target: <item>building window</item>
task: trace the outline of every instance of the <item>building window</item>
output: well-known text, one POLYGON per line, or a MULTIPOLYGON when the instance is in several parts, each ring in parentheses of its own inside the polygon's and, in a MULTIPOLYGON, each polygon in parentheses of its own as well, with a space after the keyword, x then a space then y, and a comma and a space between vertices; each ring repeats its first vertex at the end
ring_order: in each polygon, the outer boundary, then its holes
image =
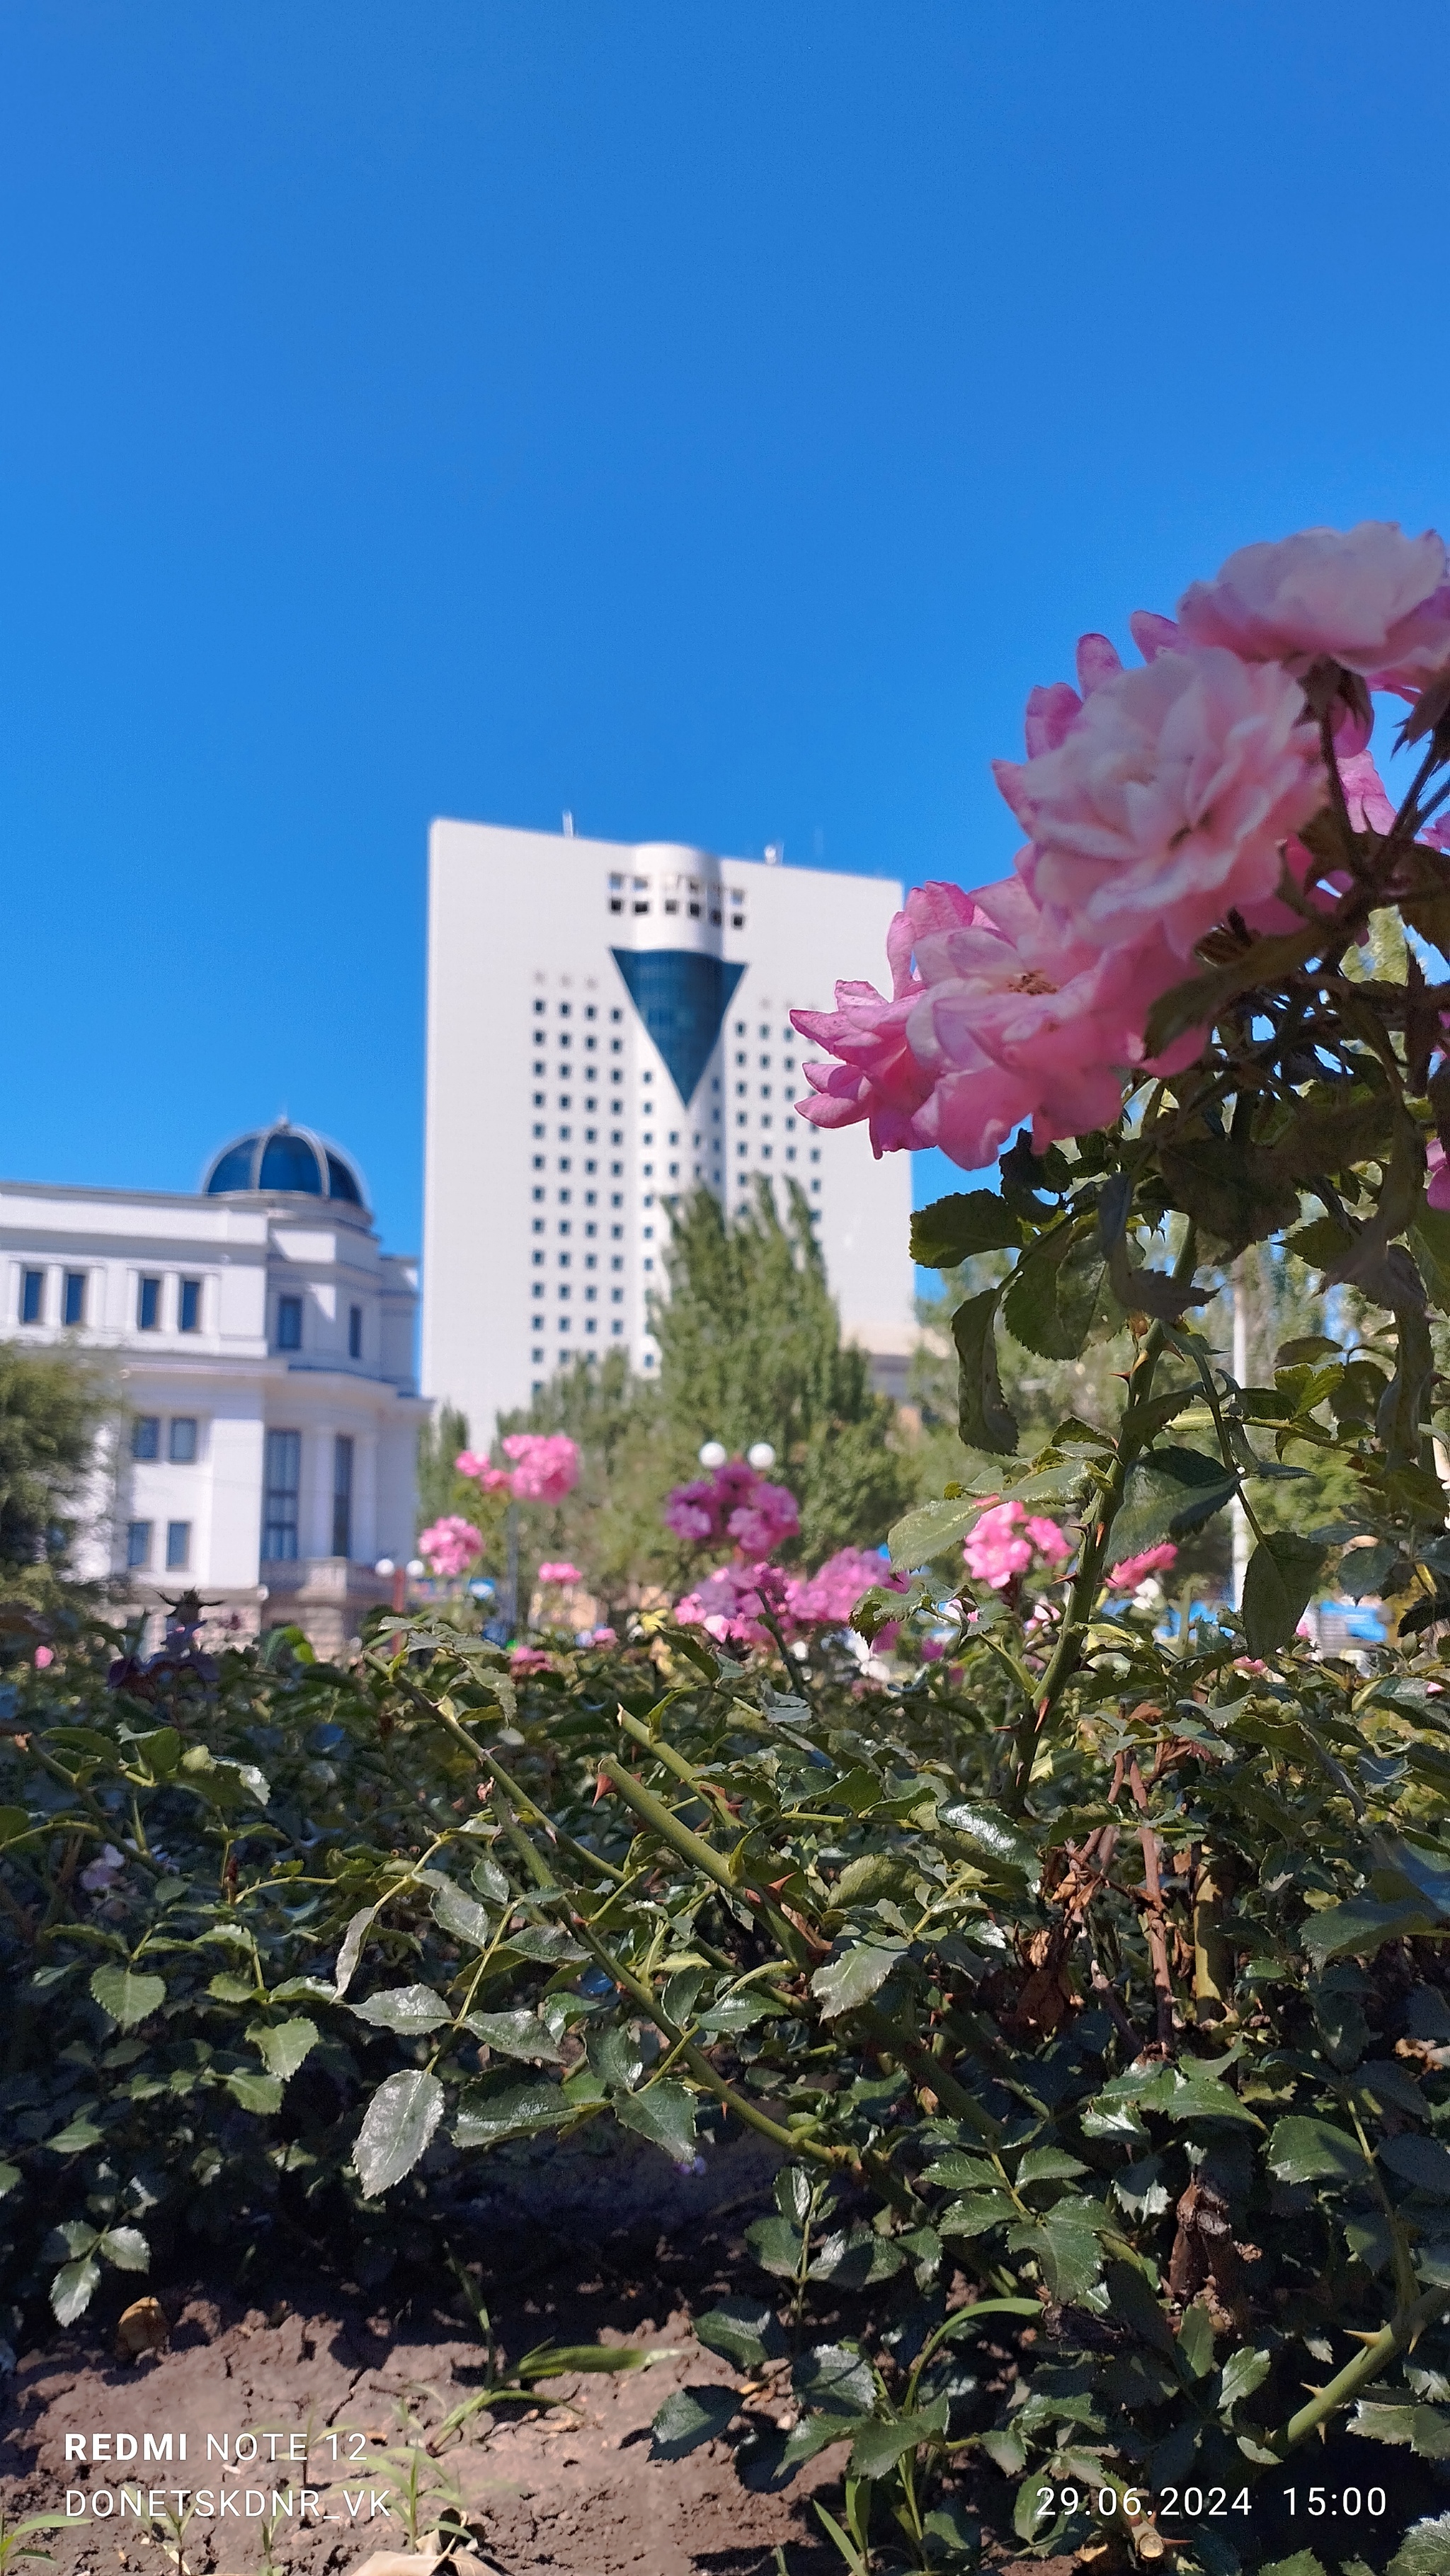
POLYGON ((183 1278, 179 1285, 179 1330, 184 1333, 197 1333, 201 1327, 201 1305, 202 1283, 198 1278, 183 1278))
POLYGON ((298 1554, 298 1515, 300 1488, 300 1432, 274 1429, 266 1433, 262 1558, 271 1561, 295 1561, 298 1554))
POLYGON ((351 1518, 354 1443, 351 1436, 338 1434, 334 1440, 333 1510, 332 1519, 332 1552, 335 1557, 349 1558, 351 1554, 352 1525, 351 1518))
POLYGON ((157 1277, 142 1276, 138 1282, 137 1325, 141 1331, 156 1331, 160 1326, 161 1280, 157 1277))
POLYGON ((22 1275, 21 1304, 21 1321, 25 1324, 39 1323, 42 1318, 44 1283, 44 1271, 39 1269, 26 1269, 22 1275))
POLYGON ((189 1568, 190 1552, 191 1524, 186 1521, 169 1521, 167 1525, 166 1552, 166 1567, 168 1571, 184 1571, 189 1568))
POLYGON ((133 1520, 128 1524, 127 1541, 127 1566, 129 1570, 143 1569, 149 1567, 152 1541, 152 1524, 145 1520, 133 1520))
POLYGON ((87 1275, 83 1272, 66 1272, 64 1276, 63 1295, 63 1322, 68 1327, 84 1326, 85 1318, 87 1275))
POLYGON ((352 1305, 349 1309, 348 1338, 348 1350, 350 1358, 358 1360, 362 1355, 363 1314, 360 1306, 352 1305))
POLYGON ((198 1448, 198 1423, 195 1417, 173 1417, 170 1423, 169 1442, 169 1456, 171 1463, 195 1464, 198 1448))
POLYGON ((281 1350, 299 1350, 302 1345, 302 1298, 297 1295, 284 1294, 279 1297, 277 1312, 277 1347, 281 1350))
POLYGON ((138 1416, 133 1420, 131 1442, 132 1458, 142 1461, 154 1461, 160 1456, 160 1417, 138 1416))

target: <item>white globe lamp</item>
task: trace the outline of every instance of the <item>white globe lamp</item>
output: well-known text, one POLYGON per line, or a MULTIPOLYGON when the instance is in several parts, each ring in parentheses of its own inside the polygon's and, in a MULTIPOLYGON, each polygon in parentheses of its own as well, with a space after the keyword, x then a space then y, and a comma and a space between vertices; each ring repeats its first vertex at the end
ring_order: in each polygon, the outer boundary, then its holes
POLYGON ((715 1471, 724 1466, 727 1461, 728 1453, 724 1444, 717 1440, 708 1440, 699 1448, 698 1457, 699 1464, 708 1471, 715 1471))
POLYGON ((757 1473, 764 1474, 776 1465, 776 1453, 772 1444, 767 1441, 760 1441, 751 1445, 747 1453, 747 1462, 757 1473))

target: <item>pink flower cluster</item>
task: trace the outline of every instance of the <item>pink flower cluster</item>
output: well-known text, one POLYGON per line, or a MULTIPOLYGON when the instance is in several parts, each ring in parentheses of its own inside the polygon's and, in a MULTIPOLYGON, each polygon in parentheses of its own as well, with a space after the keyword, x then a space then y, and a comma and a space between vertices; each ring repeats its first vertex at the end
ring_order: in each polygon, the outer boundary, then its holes
POLYGON ((537 1580, 543 1584, 566 1585, 583 1581, 581 1570, 569 1560, 541 1562, 537 1570, 537 1580))
POLYGON ((941 882, 915 890, 888 932, 889 998, 867 983, 838 983, 834 1012, 793 1011, 794 1026, 832 1059, 803 1067, 812 1094, 797 1109, 822 1128, 866 1121, 875 1153, 936 1145, 967 1170, 990 1162, 1016 1127, 1029 1120, 1036 1149, 1115 1118, 1127 1081, 1191 1064, 1203 1040, 1191 1031, 1161 1058, 1147 1058, 1144 1033, 1153 1001, 1192 972, 1195 946, 1233 911, 1257 931, 1291 925, 1277 894, 1283 869, 1312 887, 1315 863, 1296 835, 1329 799, 1323 744, 1303 683, 1339 668, 1335 752, 1355 828, 1386 829, 1393 812, 1368 754, 1368 687, 1415 698, 1430 683, 1450 689, 1450 569, 1443 540, 1375 521, 1349 531, 1313 530, 1233 554, 1213 581, 1186 590, 1176 620, 1142 612, 1129 621, 1144 662, 1126 669, 1108 637, 1086 634, 1077 647, 1077 688, 1059 681, 1028 696, 1025 761, 994 764, 1001 792, 1028 836, 1009 879, 971 894, 941 882))
POLYGON ((478 1530, 459 1515, 444 1515, 420 1534, 418 1541, 419 1552, 435 1576, 449 1578, 460 1575, 478 1554, 482 1546, 482 1537, 478 1530))
POLYGON ((746 1462, 735 1459, 710 1476, 672 1488, 664 1507, 664 1523, 677 1535, 696 1545, 732 1538, 743 1555, 763 1559, 799 1530, 799 1514, 795 1498, 785 1487, 766 1482, 746 1462))
MULTIPOLYGON (((836 1553, 812 1576, 787 1576, 763 1562, 720 1567, 677 1604, 676 1616, 681 1624, 701 1626, 719 1642, 763 1645, 772 1641, 760 1613, 765 1605, 788 1638, 805 1629, 846 1627, 860 1598, 875 1585, 897 1592, 906 1589, 907 1577, 891 1573, 883 1556, 848 1547, 836 1553)), ((877 1647, 888 1650, 899 1632, 899 1623, 890 1623, 878 1636, 877 1647)))
POLYGON ((1124 1590, 1133 1590, 1151 1575, 1171 1567, 1176 1561, 1178 1550, 1173 1542, 1163 1542, 1139 1554, 1121 1561, 1109 1569, 1108 1582, 1124 1590))
POLYGON ((1050 1578, 1057 1576, 1073 1552, 1074 1541, 1051 1519, 1029 1515, 1020 1502, 1009 1498, 983 1510, 964 1544, 963 1555, 972 1577, 999 1591, 1035 1565, 1050 1578))
POLYGON ((511 1470, 494 1466, 487 1457, 464 1449, 453 1461, 458 1473, 478 1483, 484 1492, 507 1491, 516 1499, 556 1503, 563 1500, 577 1485, 579 1474, 579 1447, 567 1434, 509 1434, 501 1443, 506 1455, 515 1462, 511 1470))

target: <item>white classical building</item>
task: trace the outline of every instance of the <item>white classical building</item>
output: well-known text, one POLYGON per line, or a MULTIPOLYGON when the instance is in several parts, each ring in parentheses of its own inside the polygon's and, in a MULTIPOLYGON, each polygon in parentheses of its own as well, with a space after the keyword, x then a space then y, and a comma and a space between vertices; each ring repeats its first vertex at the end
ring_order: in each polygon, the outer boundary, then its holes
POLYGON ((0 1182, 0 1332, 24 1346, 74 1343, 106 1368, 119 1401, 116 1429, 105 1450, 78 1559, 84 1574, 119 1576, 133 1605, 152 1610, 190 1584, 247 1630, 294 1617, 329 1651, 351 1632, 363 1607, 390 1590, 374 1570, 380 1557, 406 1562, 414 1542, 416 1437, 427 1410, 414 1390, 417 1263, 382 1251, 351 1158, 309 1131, 281 1123, 238 1139, 213 1159, 195 1196, 0 1182))
POLYGON ((837 978, 883 982, 886 929, 902 898, 897 881, 714 857, 674 844, 634 846, 444 820, 431 833, 426 1186, 421 1380, 428 1395, 463 1408, 476 1446, 487 1445, 498 1410, 514 1407, 571 1358, 623 1348, 643 1373, 657 1365, 647 1300, 663 1284, 669 1201, 697 1185, 737 1208, 755 1175, 798 1180, 811 1208, 846 1333, 872 1353, 878 1382, 901 1392, 914 1338, 908 1155, 874 1161, 864 1127, 823 1135, 793 1114, 807 1047, 789 1024, 792 1006, 830 1007, 837 978))

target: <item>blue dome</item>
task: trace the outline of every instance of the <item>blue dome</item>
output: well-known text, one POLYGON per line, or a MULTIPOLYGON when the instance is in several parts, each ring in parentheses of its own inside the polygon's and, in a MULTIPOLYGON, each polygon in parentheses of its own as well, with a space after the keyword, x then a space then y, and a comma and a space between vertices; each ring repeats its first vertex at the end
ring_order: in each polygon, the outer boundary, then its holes
POLYGON ((306 1195, 362 1207, 366 1204, 359 1178, 349 1161, 312 1131, 292 1125, 284 1119, 233 1141, 215 1157, 202 1182, 203 1195, 222 1195, 243 1192, 306 1195))

